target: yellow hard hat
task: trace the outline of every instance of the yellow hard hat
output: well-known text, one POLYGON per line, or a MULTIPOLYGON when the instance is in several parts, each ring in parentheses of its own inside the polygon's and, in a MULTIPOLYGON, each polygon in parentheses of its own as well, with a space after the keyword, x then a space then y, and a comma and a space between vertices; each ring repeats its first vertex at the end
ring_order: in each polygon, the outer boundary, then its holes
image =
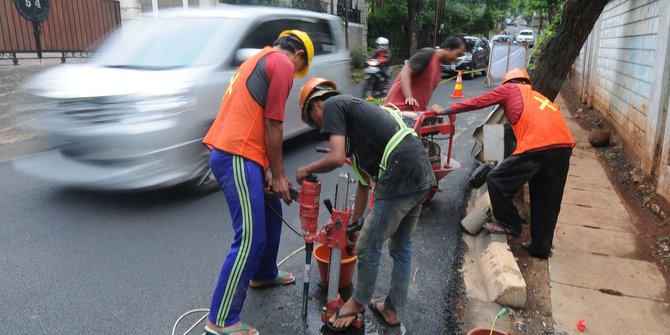
POLYGON ((285 30, 280 33, 279 37, 287 35, 291 35, 295 37, 300 40, 305 47, 306 52, 307 60, 305 67, 300 71, 295 74, 295 78, 302 78, 306 76, 308 72, 314 53, 314 47, 312 42, 308 34, 300 30, 285 30))

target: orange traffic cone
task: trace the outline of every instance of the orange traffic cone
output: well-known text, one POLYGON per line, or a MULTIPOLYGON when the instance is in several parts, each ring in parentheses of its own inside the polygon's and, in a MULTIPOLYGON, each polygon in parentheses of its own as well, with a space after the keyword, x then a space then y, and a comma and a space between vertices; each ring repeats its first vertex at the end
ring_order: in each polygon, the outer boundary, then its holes
POLYGON ((464 98, 462 90, 462 75, 461 71, 458 71, 454 91, 451 97, 452 98, 464 98))

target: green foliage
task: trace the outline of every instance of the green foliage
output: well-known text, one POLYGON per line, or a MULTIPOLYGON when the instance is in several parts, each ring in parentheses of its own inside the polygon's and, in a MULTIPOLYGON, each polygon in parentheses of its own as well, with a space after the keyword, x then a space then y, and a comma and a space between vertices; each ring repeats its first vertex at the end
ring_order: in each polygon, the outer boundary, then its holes
MULTIPOLYGON (((443 0, 444 12, 440 24, 443 25, 442 38, 457 34, 480 35, 487 35, 488 31, 497 27, 497 23, 503 22, 510 7, 511 0, 443 0)), ((390 39, 390 46, 394 56, 394 63, 400 63, 409 57, 409 23, 407 5, 407 0, 367 0, 369 5, 368 24, 368 46, 374 46, 375 38, 382 36, 390 39)), ((441 44, 441 40, 435 41, 435 20, 437 0, 417 1, 418 12, 417 48, 432 47, 441 44)))
POLYGON ((541 52, 542 46, 546 41, 556 36, 556 28, 560 24, 561 20, 561 15, 555 15, 553 21, 549 23, 547 27, 541 31, 540 35, 536 39, 530 63, 528 67, 530 71, 534 70, 536 66, 535 61, 538 59, 541 52))
POLYGON ((355 69, 361 69, 365 67, 365 62, 369 55, 368 50, 367 50, 363 48, 356 48, 351 50, 350 49, 351 66, 355 69))
POLYGON ((643 190, 640 193, 640 197, 642 197, 642 205, 647 206, 651 200, 651 192, 643 190))

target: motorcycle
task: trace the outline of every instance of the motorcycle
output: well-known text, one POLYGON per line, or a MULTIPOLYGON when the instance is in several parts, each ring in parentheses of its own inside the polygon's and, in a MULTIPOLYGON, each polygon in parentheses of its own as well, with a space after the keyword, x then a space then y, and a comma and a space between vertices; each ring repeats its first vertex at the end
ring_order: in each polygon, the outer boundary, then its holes
POLYGON ((366 67, 364 70, 364 86, 362 94, 364 98, 370 97, 377 98, 384 98, 388 92, 389 85, 387 76, 382 70, 380 61, 374 58, 369 58, 366 62, 366 67))

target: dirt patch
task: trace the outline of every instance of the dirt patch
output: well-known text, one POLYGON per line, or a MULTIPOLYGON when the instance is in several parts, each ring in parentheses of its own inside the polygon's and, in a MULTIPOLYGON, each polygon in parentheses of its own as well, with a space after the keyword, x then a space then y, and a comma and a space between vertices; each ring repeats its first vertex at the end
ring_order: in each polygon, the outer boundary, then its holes
POLYGON ((555 334, 553 326, 553 321, 550 292, 549 280, 548 262, 531 256, 521 247, 521 243, 525 241, 530 241, 530 229, 526 223, 523 230, 522 236, 517 238, 512 237, 508 239, 508 244, 516 260, 527 286, 527 298, 525 308, 521 309, 510 309, 510 316, 513 327, 513 335, 524 334, 532 335, 549 334, 555 334))
POLYGON ((616 191, 617 191, 633 221, 637 232, 636 236, 638 248, 636 258, 651 262, 657 265, 664 276, 666 281, 666 301, 670 300, 670 226, 668 218, 670 214, 670 203, 655 193, 655 181, 652 177, 644 175, 635 162, 639 162, 638 158, 633 156, 611 125, 596 111, 582 104, 571 85, 566 81, 562 88, 561 94, 572 115, 582 128, 589 130, 593 128, 599 128, 612 131, 613 137, 613 143, 609 146, 595 149, 596 153, 616 191))

